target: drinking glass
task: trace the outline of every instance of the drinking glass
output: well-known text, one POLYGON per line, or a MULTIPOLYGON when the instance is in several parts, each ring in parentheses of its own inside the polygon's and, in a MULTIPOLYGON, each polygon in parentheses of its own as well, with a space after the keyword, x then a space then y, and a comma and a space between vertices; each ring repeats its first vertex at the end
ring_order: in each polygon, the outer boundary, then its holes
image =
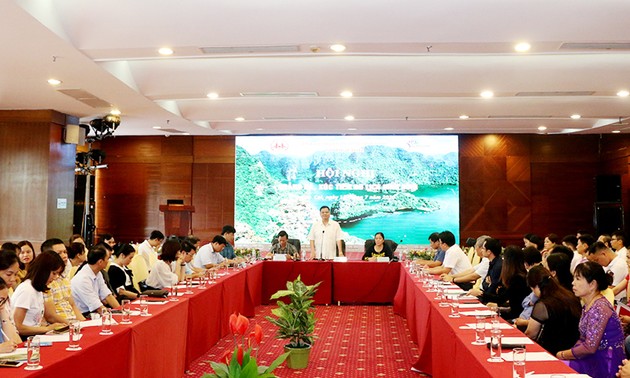
POLYGON ((145 295, 141 295, 140 298, 140 306, 141 316, 150 316, 148 309, 148 297, 145 295))
POLYGON ((186 289, 185 294, 192 294, 195 292, 191 291, 192 287, 192 278, 191 276, 187 276, 185 279, 186 283, 186 289))
POLYGON ((481 316, 477 316, 476 319, 475 329, 476 333, 476 340, 471 344, 478 345, 485 345, 485 330, 486 328, 485 317, 481 316))
POLYGON ((490 352, 490 358, 486 361, 491 362, 503 362, 501 355, 502 350, 501 349, 501 339, 502 335, 500 329, 491 329, 490 352))
POLYGON ((176 284, 167 289, 169 290, 169 301, 174 301, 172 302, 179 301, 178 296, 178 291, 177 284, 176 284))
POLYGON ((131 324, 131 304, 129 299, 123 299, 121 305, 122 317, 121 324, 131 324))
POLYGON ((457 295, 454 295, 450 297, 451 301, 450 306, 451 304, 451 314, 448 316, 451 318, 458 318, 460 317, 459 308, 459 299, 457 295))
POLYGON ((112 315, 111 311, 107 309, 103 309, 101 316, 102 326, 101 330, 100 335, 109 335, 113 334, 112 329, 111 331, 112 319, 112 315))
POLYGON ((440 284, 437 288, 437 295, 440 302, 439 303, 439 307, 449 307, 450 305, 448 296, 445 292, 445 290, 440 284))
POLYGON ((525 378, 526 370, 526 352, 525 348, 514 348, 512 352, 513 362, 513 378, 525 378))
POLYGON ((206 280, 209 273, 208 272, 210 271, 206 270, 203 275, 199 276, 198 278, 199 282, 198 289, 205 289, 206 287, 206 280))
POLYGON ((69 329, 68 327, 69 333, 69 340, 68 347, 65 349, 68 351, 77 351, 82 349, 79 344, 80 337, 81 333, 81 328, 80 321, 76 320, 70 320, 69 329))
POLYGON ((26 343, 27 347, 27 365, 24 370, 38 370, 43 368, 40 364, 40 338, 37 336, 29 336, 26 343))

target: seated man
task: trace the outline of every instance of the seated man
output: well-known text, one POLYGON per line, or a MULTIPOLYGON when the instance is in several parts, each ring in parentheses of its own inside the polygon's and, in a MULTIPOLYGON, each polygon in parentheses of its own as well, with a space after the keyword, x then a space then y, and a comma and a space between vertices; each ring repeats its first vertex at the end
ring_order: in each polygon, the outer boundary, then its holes
POLYGON ((161 245, 165 238, 164 234, 157 230, 151 232, 148 240, 146 240, 138 246, 138 255, 142 257, 145 261, 146 265, 150 271, 152 267, 157 261, 157 251, 160 245, 161 245))
POLYGON ((502 248, 499 240, 491 238, 488 238, 484 243, 482 250, 484 258, 488 259, 489 262, 489 266, 487 274, 484 278, 481 289, 472 289, 469 293, 470 295, 479 296, 481 297, 482 302, 484 302, 484 293, 488 293, 491 295, 495 295, 498 288, 501 284, 502 259, 501 256, 502 248))
POLYGON ((288 234, 283 230, 278 233, 278 242, 272 246, 270 252, 273 256, 273 254, 283 254, 287 255, 287 258, 293 260, 299 260, 299 256, 296 247, 289 243, 288 242, 288 234))
POLYGON ((483 256, 483 246, 486 240, 490 238, 489 236, 485 235, 476 239, 475 247, 475 251, 481 259, 479 263, 471 268, 456 275, 444 274, 440 277, 445 281, 456 283, 469 282, 474 284, 478 279, 486 276, 489 268, 489 260, 483 256))
MULTIPOLYGON (((45 304, 46 312, 51 314, 51 322, 58 323, 68 323, 68 320, 76 319, 81 321, 85 319, 76 305, 72 297, 70 280, 65 276, 61 275, 49 284, 49 291, 43 293, 45 304)), ((42 253, 49 252, 58 254, 66 265, 69 260, 68 255, 64 243, 59 239, 48 239, 42 244, 41 249, 42 253)))
POLYGON ((417 260, 413 263, 420 265, 424 265, 430 268, 433 268, 442 265, 444 260, 445 255, 445 251, 441 249, 441 245, 439 237, 439 233, 435 232, 430 235, 428 239, 430 243, 430 248, 434 251, 436 251, 433 260, 417 260))
POLYGON ((95 246, 89 250, 87 260, 87 265, 78 271, 71 281, 72 296, 79 310, 85 315, 94 312, 101 313, 105 303, 112 308, 116 308, 120 306, 118 302, 106 285, 101 273, 107 265, 109 256, 108 251, 102 246, 95 246))
POLYGON ((185 277, 196 278, 205 275, 205 268, 200 268, 194 267, 192 264, 193 259, 196 254, 196 247, 188 241, 181 242, 181 251, 184 255, 185 271, 185 277))
POLYGON ((587 257, 589 261, 595 262, 602 266, 607 274, 612 274, 613 278, 612 287, 615 295, 615 299, 618 301, 626 297, 626 287, 622 285, 618 285, 625 279, 628 274, 628 267, 625 256, 618 255, 614 252, 602 242, 598 241, 589 247, 589 249, 587 257))
MULTIPOLYGON (((471 263, 468 257, 456 243, 455 241, 455 237, 451 231, 442 231, 439 235, 441 246, 442 249, 446 250, 445 255, 444 263, 440 266, 435 267, 428 270, 429 274, 449 274, 454 275, 466 271, 472 267, 471 263)), ((473 286, 469 283, 467 284, 457 284, 465 290, 468 290, 473 286)))
POLYGON ((225 258, 219 253, 226 247, 227 242, 223 236, 216 235, 211 242, 201 247, 194 258, 193 262, 193 266, 197 268, 202 268, 208 269, 216 267, 221 265, 225 262, 225 258))
POLYGON ((233 246, 234 242, 235 234, 236 231, 234 227, 230 225, 225 225, 222 229, 221 236, 223 236, 227 243, 226 242, 225 248, 221 251, 221 255, 226 259, 231 260, 235 259, 236 257, 233 246))

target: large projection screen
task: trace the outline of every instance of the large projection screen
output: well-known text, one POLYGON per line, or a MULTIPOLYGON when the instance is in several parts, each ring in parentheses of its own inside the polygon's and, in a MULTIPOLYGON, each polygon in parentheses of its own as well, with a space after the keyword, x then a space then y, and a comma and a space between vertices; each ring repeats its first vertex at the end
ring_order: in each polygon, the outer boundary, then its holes
POLYGON ((361 245, 379 231, 398 243, 415 245, 428 244, 427 238, 431 232, 449 230, 459 236, 459 197, 458 136, 424 136, 420 135, 390 136, 236 136, 235 193, 235 225, 240 243, 269 243, 280 230, 285 230, 290 236, 308 244, 308 233, 313 222, 319 220, 319 208, 325 204, 331 208, 331 218, 339 222, 347 245, 361 245))

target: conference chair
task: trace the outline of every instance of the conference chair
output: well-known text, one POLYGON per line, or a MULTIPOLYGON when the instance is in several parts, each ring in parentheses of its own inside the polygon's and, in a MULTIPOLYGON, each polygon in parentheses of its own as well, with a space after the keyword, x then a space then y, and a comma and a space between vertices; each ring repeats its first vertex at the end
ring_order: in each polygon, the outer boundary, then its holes
MULTIPOLYGON (((384 244, 388 246, 391 250, 393 254, 394 253, 398 247, 398 243, 390 239, 384 239, 384 244)), ((374 246, 375 243, 373 239, 367 239, 364 244, 364 252, 369 248, 374 246)))

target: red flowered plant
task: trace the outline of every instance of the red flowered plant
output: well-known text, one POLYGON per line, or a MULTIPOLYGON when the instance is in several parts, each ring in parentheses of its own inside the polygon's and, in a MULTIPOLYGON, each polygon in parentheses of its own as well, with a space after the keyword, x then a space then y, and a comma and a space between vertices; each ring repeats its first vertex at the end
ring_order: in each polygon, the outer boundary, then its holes
POLYGON ((258 366, 256 356, 252 356, 252 350, 261 343, 263 336, 262 326, 256 324, 251 332, 247 334, 249 326, 249 320, 245 317, 237 313, 233 313, 229 318, 229 327, 235 341, 235 348, 226 350, 219 360, 219 362, 210 362, 214 373, 212 374, 206 374, 201 378, 241 378, 260 377, 271 378, 276 376, 272 372, 277 367, 286 359, 289 353, 285 353, 279 356, 269 367, 265 366, 258 366))

